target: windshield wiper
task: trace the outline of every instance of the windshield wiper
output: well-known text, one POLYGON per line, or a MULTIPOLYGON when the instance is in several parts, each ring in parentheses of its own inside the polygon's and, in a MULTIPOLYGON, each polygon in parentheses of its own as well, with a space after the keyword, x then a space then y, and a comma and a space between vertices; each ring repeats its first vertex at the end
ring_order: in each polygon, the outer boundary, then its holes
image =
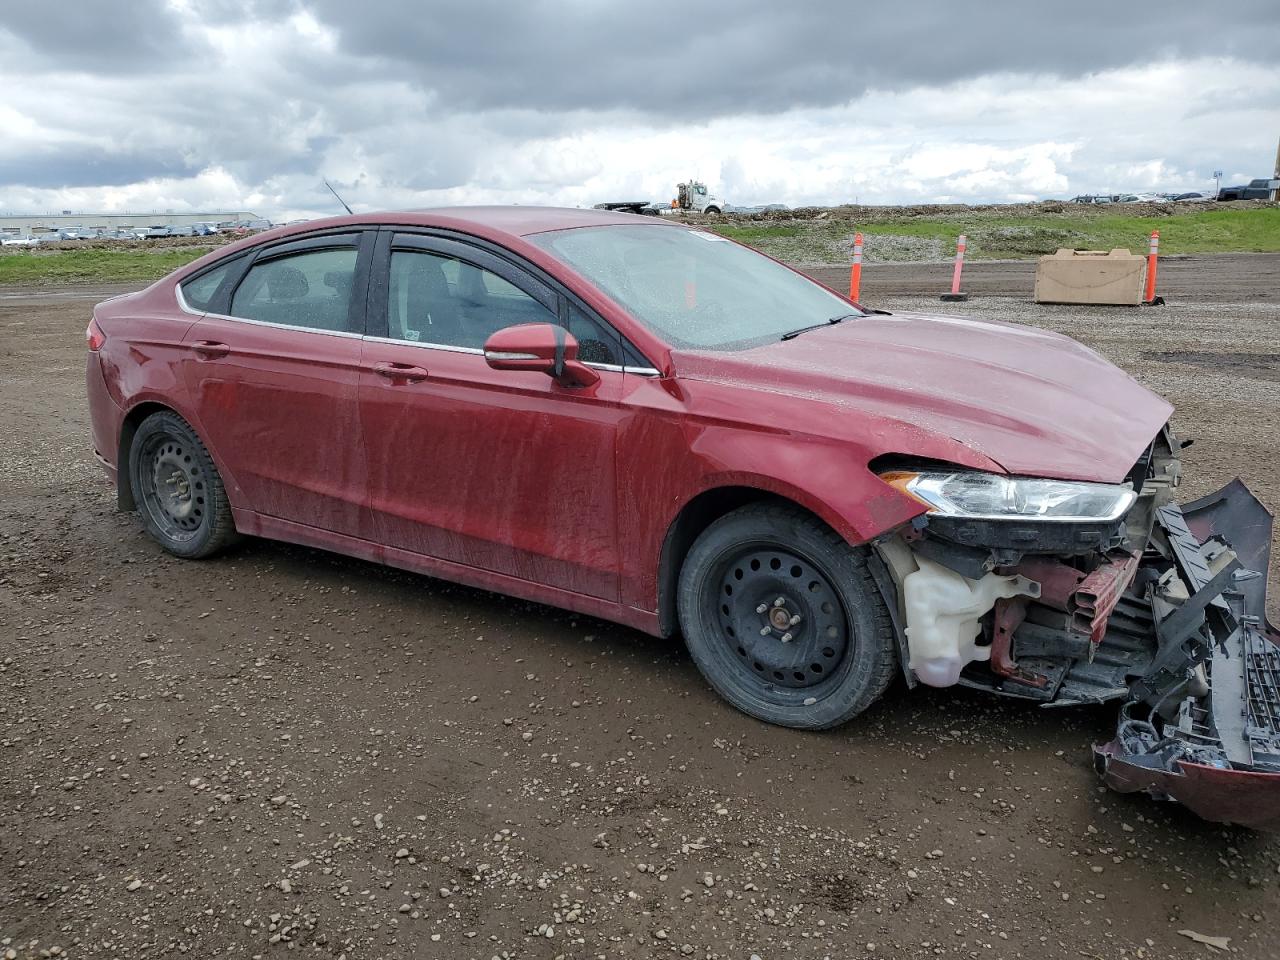
POLYGON ((839 315, 830 318, 820 323, 800 328, 796 330, 783 334, 780 339, 786 341, 793 339, 803 333, 809 331, 822 328, 827 326, 836 325, 848 319, 857 318, 864 314, 854 313, 839 315))

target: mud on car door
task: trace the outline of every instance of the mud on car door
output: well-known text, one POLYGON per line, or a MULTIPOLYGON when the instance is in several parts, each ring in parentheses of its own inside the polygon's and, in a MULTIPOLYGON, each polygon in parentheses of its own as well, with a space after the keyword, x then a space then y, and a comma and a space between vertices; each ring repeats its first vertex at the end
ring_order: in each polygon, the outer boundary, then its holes
POLYGON ((207 312, 186 332, 184 375, 193 398, 200 431, 242 493, 244 507, 256 514, 358 537, 370 537, 372 527, 367 505, 368 487, 358 408, 358 389, 367 269, 375 233, 335 233, 261 248, 237 276, 214 295, 207 312))
POLYGON ((371 504, 379 542, 393 548, 602 599, 618 599, 615 450, 623 373, 605 370, 591 386, 564 385, 543 373, 492 369, 483 357, 483 343, 497 330, 524 323, 561 323, 561 294, 503 257, 456 240, 386 231, 380 236, 369 300, 369 329, 360 384, 362 426, 368 452, 371 504))

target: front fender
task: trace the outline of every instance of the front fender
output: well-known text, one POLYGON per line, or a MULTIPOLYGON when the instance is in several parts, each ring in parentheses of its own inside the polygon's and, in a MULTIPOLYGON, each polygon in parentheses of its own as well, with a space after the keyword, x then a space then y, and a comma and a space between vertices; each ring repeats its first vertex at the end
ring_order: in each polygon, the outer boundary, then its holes
POLYGON ((867 467, 874 454, 856 443, 720 419, 691 420, 686 416, 667 416, 654 411, 623 423, 618 444, 618 538, 622 602, 650 612, 658 609, 661 562, 668 533, 687 506, 700 496, 716 489, 744 488, 774 495, 795 503, 815 514, 852 545, 864 543, 905 523, 925 511, 921 504, 885 483, 867 467))

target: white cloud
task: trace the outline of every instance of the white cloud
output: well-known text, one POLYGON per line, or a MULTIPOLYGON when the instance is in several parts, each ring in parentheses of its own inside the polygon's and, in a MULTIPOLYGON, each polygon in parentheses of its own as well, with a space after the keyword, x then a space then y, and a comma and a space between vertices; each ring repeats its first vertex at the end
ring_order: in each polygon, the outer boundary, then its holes
MULTIPOLYGON (((803 204, 1004 201, 1102 191, 1205 188, 1215 167, 1239 178, 1269 172, 1280 121, 1280 65, 1212 57, 1170 59, 1076 76, 997 72, 949 83, 869 91, 836 106, 797 106, 782 112, 686 116, 674 101, 665 116, 635 109, 537 111, 528 107, 450 110, 445 97, 379 62, 344 51, 336 28, 304 10, 272 20, 207 23, 192 0, 170 0, 194 56, 175 64, 103 76, 68 64, 17 69, 23 47, 0 29, 0 128, 0 210, 248 209, 279 219, 335 212, 336 206, 320 181, 328 176, 356 209, 499 202, 587 205, 606 199, 670 199, 677 181, 699 176, 730 202, 803 204)), ((537 85, 536 75, 512 80, 537 85)))

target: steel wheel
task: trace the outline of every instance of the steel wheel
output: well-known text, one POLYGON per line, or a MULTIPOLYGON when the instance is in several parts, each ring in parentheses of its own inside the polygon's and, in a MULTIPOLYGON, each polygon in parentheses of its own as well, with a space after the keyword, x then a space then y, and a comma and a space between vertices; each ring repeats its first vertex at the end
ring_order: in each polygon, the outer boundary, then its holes
POLYGON ((810 560, 780 546, 749 546, 726 558, 722 566, 718 616, 724 642, 750 669, 782 686, 794 688, 816 687, 836 674, 848 650, 848 619, 838 595, 824 572, 810 560))
POLYGON ((203 524, 207 522, 206 497, 207 488, 195 451, 181 438, 165 433, 150 436, 140 450, 142 461, 139 465, 143 478, 141 507, 146 510, 153 524, 169 539, 175 542, 187 542, 198 535, 203 524))
POLYGON ((695 541, 681 569, 677 601, 680 625, 692 658, 711 685, 730 703, 754 717, 788 727, 822 729, 841 724, 866 708, 885 690, 897 670, 896 639, 889 614, 867 565, 867 549, 849 545, 817 518, 789 504, 765 502, 742 507, 712 523, 695 541))
POLYGON ((205 447, 188 423, 172 412, 165 411, 151 415, 139 425, 130 446, 128 474, 134 501, 149 533, 168 551, 185 558, 201 558, 211 555, 232 541, 236 535, 229 502, 216 468, 205 447))

